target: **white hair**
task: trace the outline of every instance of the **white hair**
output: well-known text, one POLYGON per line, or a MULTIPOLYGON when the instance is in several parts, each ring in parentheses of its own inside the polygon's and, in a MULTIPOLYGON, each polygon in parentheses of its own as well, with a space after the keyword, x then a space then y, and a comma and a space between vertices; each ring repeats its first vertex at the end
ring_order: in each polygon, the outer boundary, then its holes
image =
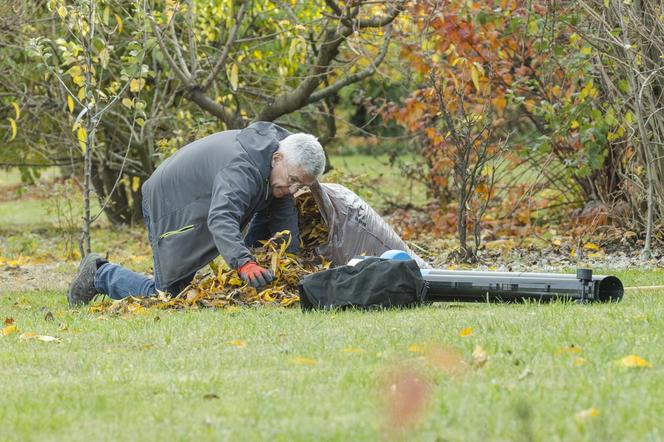
POLYGON ((282 153, 286 163, 301 168, 308 175, 315 178, 320 177, 324 171, 326 162, 324 152, 322 147, 315 136, 303 133, 297 133, 289 136, 280 141, 278 150, 282 153))

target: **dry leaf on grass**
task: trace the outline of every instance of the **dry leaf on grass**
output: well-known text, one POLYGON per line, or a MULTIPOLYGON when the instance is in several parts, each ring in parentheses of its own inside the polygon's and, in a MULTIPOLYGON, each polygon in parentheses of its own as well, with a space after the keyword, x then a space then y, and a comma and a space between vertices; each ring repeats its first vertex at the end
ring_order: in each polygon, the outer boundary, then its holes
POLYGON ((60 343, 62 342, 61 338, 45 335, 39 335, 33 332, 26 332, 21 335, 19 339, 24 341, 33 340, 37 340, 43 342, 47 342, 60 343))
POLYGON ((595 417, 599 415, 599 411, 594 407, 584 410, 580 411, 574 415, 577 420, 583 421, 591 417, 595 417))
POLYGON ((12 325, 9 325, 5 327, 1 330, 1 334, 4 336, 8 336, 12 334, 17 332, 18 330, 17 326, 12 323, 12 325))
POLYGON ((581 348, 572 344, 570 346, 557 348, 555 351, 555 355, 572 354, 578 354, 582 352, 581 348))
POLYGON ((636 355, 632 354, 625 357, 619 360, 619 365, 630 368, 651 368, 652 366, 648 361, 636 355))
POLYGON ((232 346, 239 348, 246 348, 246 345, 247 347, 246 341, 239 339, 237 340, 227 341, 226 344, 232 346))
POLYGON ((476 368, 480 368, 484 366, 488 360, 488 354, 481 346, 477 345, 472 353, 472 366, 476 368))
POLYGON ((297 357, 289 359, 289 363, 297 365, 314 365, 318 364, 318 361, 314 359, 303 357, 297 357))

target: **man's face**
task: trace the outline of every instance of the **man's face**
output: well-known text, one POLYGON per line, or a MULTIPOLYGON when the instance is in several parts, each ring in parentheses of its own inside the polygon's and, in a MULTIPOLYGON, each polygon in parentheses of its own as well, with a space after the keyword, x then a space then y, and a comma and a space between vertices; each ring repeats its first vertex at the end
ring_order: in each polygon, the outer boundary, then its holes
POLYGON ((315 179, 308 175, 301 169, 297 167, 287 165, 283 159, 283 155, 279 152, 274 152, 272 159, 272 168, 270 176, 270 182, 274 198, 282 198, 293 194, 302 187, 312 185, 315 179))

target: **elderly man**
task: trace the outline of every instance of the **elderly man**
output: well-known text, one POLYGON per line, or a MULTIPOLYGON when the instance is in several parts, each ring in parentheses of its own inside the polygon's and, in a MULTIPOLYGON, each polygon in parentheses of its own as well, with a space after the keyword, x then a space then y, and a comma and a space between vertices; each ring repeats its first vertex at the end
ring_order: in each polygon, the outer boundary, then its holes
POLYGON ((106 294, 115 300, 130 296, 149 296, 155 294, 157 289, 173 294, 179 293, 193 278, 196 272, 220 254, 229 266, 236 269, 243 280, 254 287, 264 286, 275 279, 271 271, 258 265, 247 248, 281 230, 290 230, 292 237, 291 252, 298 246, 297 213, 292 195, 301 187, 312 184, 322 173, 325 167, 324 151, 314 136, 306 134, 292 134, 273 123, 257 122, 242 130, 230 130, 214 134, 186 145, 162 163, 142 186, 144 218, 154 259, 154 280, 111 263, 92 253, 85 256, 67 293, 70 305, 87 304, 98 294, 106 294), (243 238, 242 231, 251 221, 247 235, 243 238))

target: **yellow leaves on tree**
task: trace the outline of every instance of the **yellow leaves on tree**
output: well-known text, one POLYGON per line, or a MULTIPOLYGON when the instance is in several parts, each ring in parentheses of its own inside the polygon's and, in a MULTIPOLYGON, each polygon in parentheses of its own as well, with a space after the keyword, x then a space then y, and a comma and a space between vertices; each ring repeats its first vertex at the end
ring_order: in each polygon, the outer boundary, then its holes
POLYGON ((233 91, 236 91, 238 86, 239 78, 239 71, 238 66, 236 63, 232 63, 229 70, 228 71, 228 76, 229 82, 233 91))
POLYGON ((135 78, 130 81, 130 91, 136 93, 143 89, 145 85, 145 79, 141 78, 135 78))

